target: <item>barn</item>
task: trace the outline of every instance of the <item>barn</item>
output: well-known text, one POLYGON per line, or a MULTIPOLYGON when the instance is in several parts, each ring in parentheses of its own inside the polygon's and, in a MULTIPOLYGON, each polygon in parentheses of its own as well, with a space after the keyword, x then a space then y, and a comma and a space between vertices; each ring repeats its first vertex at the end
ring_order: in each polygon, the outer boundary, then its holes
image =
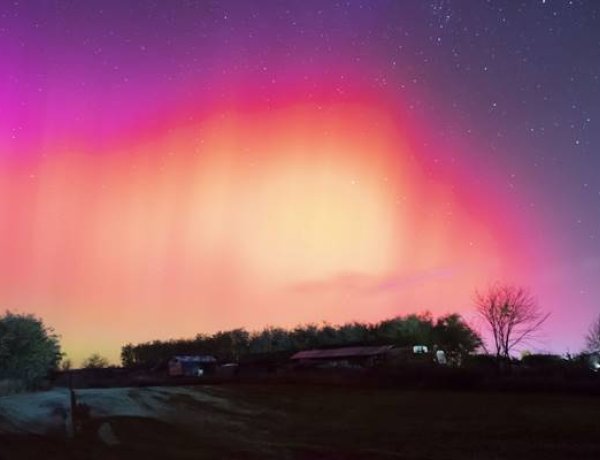
POLYGON ((214 356, 208 355, 178 355, 171 358, 168 363, 168 374, 171 376, 202 376, 214 369, 217 360, 214 356))
POLYGON ((386 345, 384 346, 366 346, 346 347, 326 349, 315 349, 302 351, 298 352, 291 356, 292 362, 302 365, 310 365, 330 367, 371 367, 384 360, 386 355, 392 350, 393 345, 386 345))

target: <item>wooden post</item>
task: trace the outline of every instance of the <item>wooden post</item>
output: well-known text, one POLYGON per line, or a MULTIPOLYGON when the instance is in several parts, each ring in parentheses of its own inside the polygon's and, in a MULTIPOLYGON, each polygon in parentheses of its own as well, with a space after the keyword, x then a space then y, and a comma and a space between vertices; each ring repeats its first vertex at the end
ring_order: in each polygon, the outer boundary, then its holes
POLYGON ((67 433, 69 437, 73 437, 77 434, 76 431, 77 424, 76 417, 76 408, 77 406, 76 395, 73 389, 73 381, 72 370, 69 370, 68 378, 70 398, 70 431, 68 426, 67 429, 67 433))

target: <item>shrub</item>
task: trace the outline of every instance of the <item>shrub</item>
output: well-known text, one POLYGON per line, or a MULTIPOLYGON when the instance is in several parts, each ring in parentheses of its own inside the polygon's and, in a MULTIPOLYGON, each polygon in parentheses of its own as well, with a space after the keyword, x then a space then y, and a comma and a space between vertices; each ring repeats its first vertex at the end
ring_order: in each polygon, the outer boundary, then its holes
POLYGON ((32 315, 7 313, 0 317, 0 381, 12 381, 11 387, 15 386, 15 381, 21 382, 26 387, 30 388, 40 383, 52 370, 56 369, 61 357, 60 345, 56 334, 43 324, 42 320, 32 315))

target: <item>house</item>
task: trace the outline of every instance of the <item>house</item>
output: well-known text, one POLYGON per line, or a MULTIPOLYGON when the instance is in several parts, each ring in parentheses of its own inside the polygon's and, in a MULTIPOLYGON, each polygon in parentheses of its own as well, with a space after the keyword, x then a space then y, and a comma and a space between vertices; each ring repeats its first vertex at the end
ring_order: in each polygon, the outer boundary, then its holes
POLYGON ((391 345, 383 346, 364 346, 348 347, 325 349, 317 349, 301 351, 294 354, 290 358, 294 363, 302 365, 313 365, 319 367, 371 367, 384 360, 386 355, 394 347, 391 345))
POLYGON ((212 370, 215 366, 217 361, 215 357, 210 355, 178 355, 171 358, 168 363, 168 376, 201 376, 212 370))

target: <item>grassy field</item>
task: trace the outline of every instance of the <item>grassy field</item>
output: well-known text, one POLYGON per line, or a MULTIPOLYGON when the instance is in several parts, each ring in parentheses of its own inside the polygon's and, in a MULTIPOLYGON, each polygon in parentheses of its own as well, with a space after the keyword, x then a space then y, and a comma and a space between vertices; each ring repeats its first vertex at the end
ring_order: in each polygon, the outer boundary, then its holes
POLYGON ((150 398, 161 398, 169 410, 157 418, 137 415, 100 415, 93 418, 82 437, 69 442, 40 438, 8 438, 0 440, 0 459, 37 458, 42 452, 45 458, 129 459, 133 458, 156 459, 174 458, 183 459, 212 458, 235 459, 456 459, 600 459, 600 398, 559 395, 480 393, 347 388, 330 386, 262 385, 191 386, 185 392, 161 388, 128 390, 130 399, 138 399, 150 410, 150 398), (98 440, 97 429, 108 422, 120 444, 109 448, 98 440))

